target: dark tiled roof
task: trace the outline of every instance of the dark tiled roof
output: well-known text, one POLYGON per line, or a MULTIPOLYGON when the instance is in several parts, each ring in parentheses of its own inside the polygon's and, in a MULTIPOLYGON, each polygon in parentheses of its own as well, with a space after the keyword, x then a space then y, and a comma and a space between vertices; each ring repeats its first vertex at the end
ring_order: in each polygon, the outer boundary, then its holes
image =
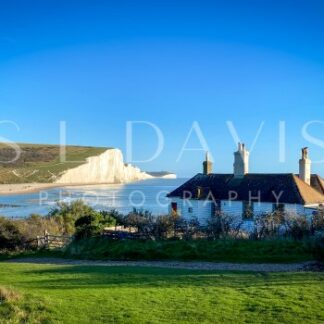
POLYGON ((202 174, 198 174, 168 195, 170 197, 174 197, 200 199, 205 199, 228 200, 231 196, 233 200, 242 201, 258 200, 259 196, 262 202, 269 202, 273 203, 277 202, 275 198, 280 196, 279 202, 283 203, 298 204, 311 204, 324 203, 324 195, 302 181, 295 174, 247 174, 242 178, 234 178, 233 174, 212 174, 206 175, 202 174), (236 192, 238 197, 234 197, 236 192))

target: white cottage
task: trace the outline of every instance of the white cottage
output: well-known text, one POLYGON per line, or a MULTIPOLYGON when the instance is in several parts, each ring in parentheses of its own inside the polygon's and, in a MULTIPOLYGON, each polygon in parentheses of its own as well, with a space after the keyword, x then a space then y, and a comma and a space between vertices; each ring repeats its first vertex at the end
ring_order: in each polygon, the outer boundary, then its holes
POLYGON ((238 144, 238 151, 234 153, 234 174, 212 174, 212 163, 208 158, 208 153, 203 164, 203 173, 198 174, 168 195, 171 200, 170 210, 189 220, 195 218, 203 225, 213 215, 219 212, 236 217, 238 221, 243 221, 244 227, 250 227, 254 222, 255 217, 278 210, 304 215, 312 215, 319 207, 324 205, 324 181, 319 175, 311 174, 311 162, 308 156, 307 148, 302 149, 302 157, 299 162, 299 176, 292 173, 284 174, 257 174, 249 173, 249 153, 244 144, 238 144))

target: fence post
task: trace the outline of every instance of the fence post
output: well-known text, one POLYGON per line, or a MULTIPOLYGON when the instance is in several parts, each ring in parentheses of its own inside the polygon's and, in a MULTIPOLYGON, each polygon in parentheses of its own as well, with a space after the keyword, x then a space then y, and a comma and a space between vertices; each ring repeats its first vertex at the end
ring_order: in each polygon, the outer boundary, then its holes
POLYGON ((48 234, 47 230, 45 230, 44 235, 45 246, 48 247, 49 247, 49 232, 48 234))

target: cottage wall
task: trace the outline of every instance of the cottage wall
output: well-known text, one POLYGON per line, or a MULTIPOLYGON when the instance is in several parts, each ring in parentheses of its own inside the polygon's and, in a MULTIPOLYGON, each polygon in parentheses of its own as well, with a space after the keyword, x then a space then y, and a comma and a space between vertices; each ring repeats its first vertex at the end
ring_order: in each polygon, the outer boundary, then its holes
MULTIPOLYGON (((213 209, 211 201, 197 200, 192 199, 190 200, 186 200, 178 198, 172 198, 171 201, 177 203, 178 214, 187 220, 198 219, 201 225, 205 225, 212 214, 213 209)), ((243 203, 240 201, 227 201, 224 200, 219 203, 221 203, 221 212, 234 217, 236 221, 235 224, 240 224, 242 229, 249 231, 253 229, 254 225, 254 220, 243 220, 243 203)), ((290 204, 285 204, 284 207, 285 211, 289 213, 302 215, 311 216, 316 209, 314 208, 306 208, 302 205, 290 204)), ((273 212, 273 204, 264 202, 260 203, 253 203, 253 210, 254 218, 266 214, 273 212)))

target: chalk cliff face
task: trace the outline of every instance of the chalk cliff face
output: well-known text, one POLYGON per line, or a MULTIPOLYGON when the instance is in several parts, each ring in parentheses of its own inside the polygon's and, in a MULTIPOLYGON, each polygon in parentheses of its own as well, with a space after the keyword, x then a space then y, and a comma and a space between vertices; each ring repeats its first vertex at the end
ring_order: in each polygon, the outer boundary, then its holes
POLYGON ((82 184, 105 183, 125 183, 153 178, 152 176, 142 171, 138 168, 124 163, 122 152, 118 149, 109 149, 100 155, 87 158, 86 163, 77 167, 67 170, 56 180, 56 183, 69 184, 82 184))

